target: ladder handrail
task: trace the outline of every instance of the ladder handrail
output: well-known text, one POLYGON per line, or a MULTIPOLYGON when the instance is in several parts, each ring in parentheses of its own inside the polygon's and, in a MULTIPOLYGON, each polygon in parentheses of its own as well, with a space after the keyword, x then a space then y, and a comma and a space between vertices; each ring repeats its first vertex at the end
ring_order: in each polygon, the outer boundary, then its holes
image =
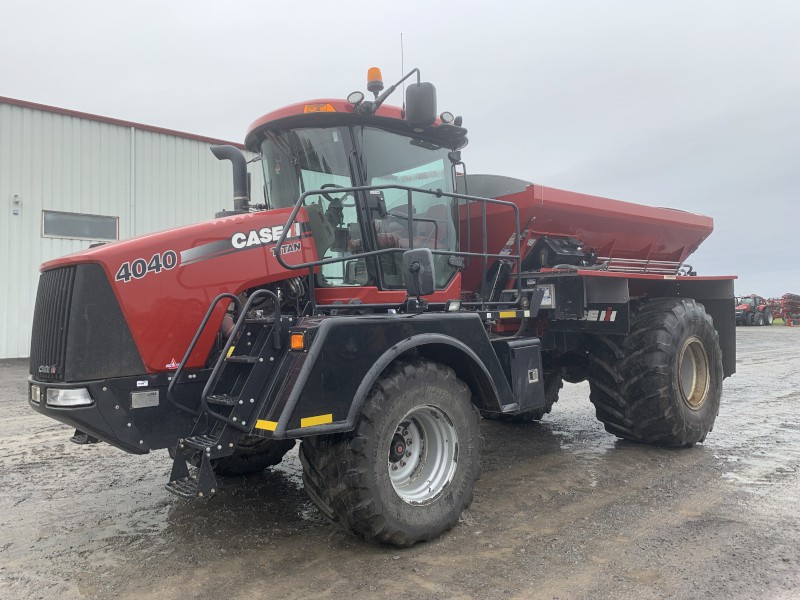
POLYGON ((215 364, 211 374, 201 394, 200 410, 216 420, 241 431, 249 431, 250 427, 246 426, 210 409, 208 405, 208 397, 218 381, 227 359, 231 348, 237 335, 241 330, 244 323, 247 318, 247 314, 255 300, 263 296, 271 296, 275 302, 275 308, 273 312, 273 342, 275 349, 280 349, 280 335, 279 326, 281 315, 280 300, 276 294, 270 290, 259 289, 250 296, 242 309, 232 331, 229 335, 225 345, 215 364))
POLYGON ((187 350, 178 367, 171 378, 167 391, 167 397, 171 404, 180 410, 196 416, 200 415, 202 411, 202 405, 197 409, 192 409, 177 402, 172 395, 174 386, 182 374, 185 366, 217 305, 220 301, 226 298, 230 299, 241 313, 241 302, 239 298, 233 294, 229 293, 221 293, 211 303, 187 350))

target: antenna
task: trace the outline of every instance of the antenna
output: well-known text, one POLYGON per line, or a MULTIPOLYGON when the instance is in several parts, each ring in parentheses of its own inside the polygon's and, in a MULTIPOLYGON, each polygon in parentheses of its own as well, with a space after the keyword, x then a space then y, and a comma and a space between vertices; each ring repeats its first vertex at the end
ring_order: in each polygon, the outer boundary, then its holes
MULTIPOLYGON (((403 38, 403 34, 401 31, 400 36, 401 58, 401 74, 405 73, 404 66, 404 53, 403 38)), ((405 84, 403 81, 402 92, 402 97, 403 101, 402 110, 402 115, 405 119, 405 112, 406 108, 405 101, 405 84)))

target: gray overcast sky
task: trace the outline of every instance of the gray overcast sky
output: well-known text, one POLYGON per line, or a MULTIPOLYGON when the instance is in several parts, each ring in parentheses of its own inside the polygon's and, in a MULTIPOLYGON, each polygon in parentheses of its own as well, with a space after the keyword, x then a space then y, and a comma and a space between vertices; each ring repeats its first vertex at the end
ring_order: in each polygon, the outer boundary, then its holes
POLYGON ((797 238, 800 219, 800 1, 670 0, 479 2, 226 2, 193 1, 153 2, 3 0, 0 46, 0 95, 239 141, 254 118, 285 104, 318 97, 341 97, 365 86, 367 67, 381 66, 387 84, 400 77, 399 33, 404 35, 406 68, 421 67, 423 78, 436 84, 440 109, 463 115, 472 140, 464 155, 470 171, 503 174, 553 186, 647 204, 690 210, 715 217, 715 232, 689 261, 702 274, 740 274, 736 292, 769 295, 800 291, 797 238))

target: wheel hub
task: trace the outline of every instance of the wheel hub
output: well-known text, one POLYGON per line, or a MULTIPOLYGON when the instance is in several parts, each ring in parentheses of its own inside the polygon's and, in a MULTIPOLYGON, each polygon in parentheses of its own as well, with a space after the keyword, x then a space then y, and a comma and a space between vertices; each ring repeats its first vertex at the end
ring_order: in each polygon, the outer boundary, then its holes
POLYGON ((390 463, 399 463, 404 456, 406 451, 406 441, 398 430, 395 434, 392 441, 389 458, 390 463))
POLYGON ((458 453, 458 442, 456 430, 445 413, 435 406, 419 406, 408 412, 398 424, 388 449, 388 465, 390 481, 395 491, 404 502, 414 505, 426 504, 435 500, 446 488, 452 480, 456 469, 458 453))
POLYGON ((678 377, 681 396, 685 403, 693 410, 698 410, 705 402, 708 397, 710 378, 709 362, 705 346, 699 338, 692 336, 685 341, 679 354, 678 377))

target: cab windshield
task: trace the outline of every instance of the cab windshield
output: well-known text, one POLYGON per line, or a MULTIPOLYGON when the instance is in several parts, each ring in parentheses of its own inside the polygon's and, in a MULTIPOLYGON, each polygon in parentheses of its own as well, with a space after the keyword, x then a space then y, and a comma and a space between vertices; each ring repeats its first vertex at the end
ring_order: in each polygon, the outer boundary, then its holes
POLYGON ((436 250, 457 251, 457 241, 452 198, 435 196, 437 191, 452 192, 452 180, 446 148, 401 135, 365 126, 356 127, 304 128, 285 130, 270 130, 261 145, 266 197, 270 208, 284 208, 293 206, 301 194, 314 190, 322 192, 307 197, 305 204, 314 234, 319 259, 342 258, 342 262, 323 265, 318 283, 322 286, 375 285, 387 289, 403 289, 402 249, 428 247, 434 251, 437 287, 443 288, 456 272, 457 268, 449 264, 448 255, 436 254, 436 250), (402 186, 429 190, 434 193, 412 192, 409 215, 409 193, 402 189, 383 189, 372 194, 372 201, 378 201, 379 210, 359 210, 354 194, 336 190, 359 186, 402 186), (365 251, 397 248, 397 252, 380 255, 375 259, 357 257, 365 251), (351 150, 358 153, 359 162, 349 160, 351 150))
POLYGON ((345 127, 283 130, 270 130, 261 145, 262 167, 264 171, 267 203, 272 208, 284 208, 293 206, 302 193, 328 186, 351 187, 355 184, 352 181, 347 158, 348 154, 344 138, 350 134, 345 127))
POLYGON ((742 298, 738 298, 737 301, 737 305, 746 305, 752 307, 754 306, 754 299, 752 298, 748 298, 744 297, 742 298))

